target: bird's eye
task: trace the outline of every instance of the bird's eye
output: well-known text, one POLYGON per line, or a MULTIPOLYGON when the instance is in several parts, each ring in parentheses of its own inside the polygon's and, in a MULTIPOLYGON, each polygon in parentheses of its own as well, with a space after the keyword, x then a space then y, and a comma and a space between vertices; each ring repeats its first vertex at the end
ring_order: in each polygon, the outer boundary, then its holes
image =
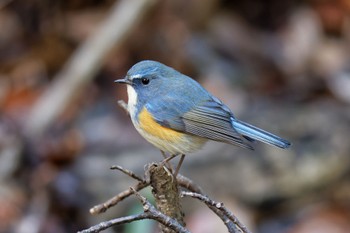
POLYGON ((148 78, 142 78, 141 81, 143 85, 148 85, 150 81, 148 78))

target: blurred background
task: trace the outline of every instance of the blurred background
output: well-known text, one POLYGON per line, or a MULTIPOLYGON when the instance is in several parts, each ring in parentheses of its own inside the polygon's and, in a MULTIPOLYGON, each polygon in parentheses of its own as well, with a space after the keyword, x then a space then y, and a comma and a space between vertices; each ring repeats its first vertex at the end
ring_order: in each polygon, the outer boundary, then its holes
MULTIPOLYGON (((253 233, 281 232, 285 233, 324 232, 341 233, 350 231, 350 0, 176 0, 77 0, 65 1, 25 0, 1 0, 0 5, 0 232, 13 233, 75 232, 105 220, 143 211, 139 203, 133 196, 101 215, 91 216, 88 209, 136 183, 122 174, 108 169, 116 163, 143 176, 144 164, 162 160, 160 152, 139 136, 124 111, 116 104, 119 99, 127 100, 126 88, 112 83, 115 79, 123 77, 131 66, 140 60, 149 59, 160 61, 195 79, 229 106, 238 118, 289 139, 294 145, 287 151, 256 143, 254 152, 219 143, 208 143, 202 151, 187 156, 180 172, 194 180, 213 199, 224 203, 253 233)), ((187 225, 193 233, 227 232, 223 223, 201 203, 190 199, 183 199, 187 225)), ((138 223, 112 228, 104 232, 158 232, 154 221, 143 221, 138 223)), ((142 193, 151 198, 150 191, 146 190, 142 193)))

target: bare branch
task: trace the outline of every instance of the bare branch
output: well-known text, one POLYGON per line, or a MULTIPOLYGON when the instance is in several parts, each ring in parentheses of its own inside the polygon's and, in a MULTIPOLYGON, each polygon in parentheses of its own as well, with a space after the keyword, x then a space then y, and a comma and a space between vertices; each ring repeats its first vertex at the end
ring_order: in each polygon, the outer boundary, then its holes
POLYGON ((237 233, 241 232, 246 233, 250 233, 246 227, 228 210, 224 207, 222 203, 216 202, 204 195, 202 189, 191 180, 188 178, 179 174, 177 176, 175 180, 173 174, 164 167, 162 162, 161 164, 154 163, 149 165, 145 172, 149 175, 150 181, 141 178, 131 171, 120 166, 112 166, 111 169, 116 169, 133 178, 139 181, 134 187, 124 191, 107 201, 90 209, 90 214, 98 214, 104 212, 109 208, 117 204, 124 199, 134 194, 139 199, 143 206, 144 213, 136 215, 114 219, 101 223, 81 232, 87 233, 94 232, 99 232, 112 226, 139 220, 142 219, 152 219, 160 223, 161 229, 164 232, 189 232, 184 226, 183 215, 178 197, 178 185, 194 192, 181 192, 182 197, 187 196, 198 199, 206 204, 224 223, 230 233, 237 233), (147 186, 152 185, 153 190, 152 192, 156 200, 157 208, 150 204, 147 199, 137 192, 147 186))
POLYGON ((190 191, 192 192, 199 193, 203 194, 203 191, 201 187, 196 184, 190 179, 189 178, 184 176, 180 174, 178 174, 176 178, 178 183, 181 187, 185 188, 190 191))
POLYGON ((149 214, 147 213, 140 213, 140 214, 123 217, 118 218, 103 222, 100 223, 87 229, 77 232, 80 233, 90 233, 101 232, 101 231, 116 225, 119 225, 136 221, 144 219, 149 219, 149 214))
POLYGON ((242 224, 234 214, 225 207, 224 207, 223 203, 217 202, 210 199, 209 197, 202 194, 191 192, 187 192, 183 191, 182 193, 181 191, 181 196, 186 196, 190 197, 195 198, 203 202, 211 209, 216 213, 217 213, 219 217, 223 220, 227 227, 227 218, 240 228, 243 233, 251 233, 246 227, 244 224, 242 224), (223 219, 222 216, 226 216, 223 219))
MULTIPOLYGON (((104 212, 108 209, 114 206, 119 203, 119 202, 132 195, 134 193, 129 189, 122 192, 103 203, 95 206, 94 207, 90 209, 90 213, 94 215, 97 214, 103 213, 104 212)), ((148 186, 150 184, 147 182, 138 182, 133 188, 137 191, 139 191, 148 186)))
POLYGON ((131 187, 128 191, 133 194, 139 199, 143 206, 144 212, 139 214, 123 217, 118 218, 103 222, 84 230, 78 233, 93 233, 102 231, 113 226, 132 222, 144 219, 151 219, 156 221, 162 224, 178 233, 190 233, 186 228, 181 225, 178 221, 165 215, 158 210, 144 197, 133 188, 131 187))
POLYGON ((130 170, 124 168, 118 165, 115 165, 110 168, 110 169, 114 170, 118 170, 131 177, 132 178, 141 182, 145 182, 145 180, 140 177, 130 170))
POLYGON ((143 206, 145 213, 150 213, 149 217, 154 220, 173 230, 178 233, 190 233, 182 224, 175 219, 172 218, 166 215, 161 212, 147 200, 147 199, 137 192, 132 188, 130 188, 141 202, 143 206))
POLYGON ((242 232, 247 233, 251 233, 244 224, 240 222, 238 218, 221 203, 221 207, 219 209, 223 211, 226 216, 242 230, 242 232))
POLYGON ((212 210, 223 222, 226 226, 228 230, 229 233, 241 233, 241 230, 238 229, 238 226, 233 223, 220 209, 218 209, 214 206, 208 206, 208 208, 212 210))

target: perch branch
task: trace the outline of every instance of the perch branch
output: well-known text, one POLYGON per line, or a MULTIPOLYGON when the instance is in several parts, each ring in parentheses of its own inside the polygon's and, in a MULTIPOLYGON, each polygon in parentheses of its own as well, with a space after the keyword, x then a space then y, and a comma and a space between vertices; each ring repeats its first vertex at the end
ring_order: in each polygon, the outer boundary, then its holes
POLYGON ((143 206, 145 213, 150 213, 150 217, 158 222, 171 229, 178 233, 190 233, 183 225, 182 227, 182 223, 166 215, 161 212, 147 200, 147 199, 131 188, 134 193, 136 196, 141 202, 143 206))
MULTIPOLYGON (((121 192, 115 196, 111 198, 105 202, 97 205, 91 208, 90 211, 91 214, 95 215, 103 213, 108 209, 116 205, 123 200, 133 194, 130 190, 131 189, 128 189, 121 192)), ((134 179, 139 181, 133 188, 137 191, 139 191, 148 186, 149 186, 150 182, 143 179, 131 171, 120 166, 116 165, 117 166, 112 166, 111 169, 115 169, 120 171, 134 179)), ((201 188, 188 178, 178 173, 177 180, 179 184, 179 185, 193 192, 202 193, 202 192, 201 188)))
POLYGON ((246 233, 250 233, 248 229, 221 203, 213 201, 208 197, 204 195, 202 189, 191 180, 180 174, 174 179, 173 174, 166 169, 162 162, 150 164, 145 171, 149 177, 149 181, 140 177, 133 172, 120 166, 115 165, 110 168, 120 171, 138 181, 136 185, 124 191, 107 201, 90 209, 90 214, 98 214, 104 212, 111 207, 133 194, 140 200, 144 208, 144 212, 139 214, 110 220, 99 224, 82 231, 83 233, 99 232, 112 226, 131 222, 143 219, 152 219, 160 223, 162 232, 189 232, 184 226, 183 215, 178 197, 178 185, 192 192, 181 192, 182 197, 186 196, 198 199, 207 205, 224 223, 230 233, 236 233, 241 232, 246 233), (153 189, 152 192, 156 200, 157 208, 150 204, 147 200, 137 192, 147 186, 151 185, 153 189))
POLYGON ((178 221, 167 216, 162 213, 153 206, 147 199, 137 192, 134 188, 129 188, 129 192, 135 195, 140 201, 142 203, 144 212, 139 214, 130 216, 122 217, 103 222, 79 232, 82 233, 93 233, 102 231, 113 226, 140 220, 145 219, 152 219, 156 221, 173 230, 178 233, 190 233, 186 228, 181 225, 178 221))
POLYGON ((178 183, 181 187, 185 188, 190 191, 193 192, 197 193, 201 193, 202 195, 203 191, 202 188, 196 184, 190 179, 189 178, 184 176, 180 174, 178 174, 176 178, 177 178, 178 183))
MULTIPOLYGON (((155 199, 156 206, 159 211, 164 214, 170 218, 176 219, 180 224, 184 226, 185 224, 183 217, 184 217, 180 201, 180 195, 177 180, 174 176, 166 167, 163 162, 158 163, 153 163, 149 166, 147 170, 150 176, 150 184, 152 188, 152 193, 155 199)), ((172 229, 163 224, 160 227, 161 232, 172 233, 176 233, 172 229)))
POLYGON ((244 224, 242 224, 234 214, 225 207, 224 207, 223 203, 217 202, 212 200, 208 197, 202 194, 192 192, 187 192, 185 191, 181 192, 181 196, 186 196, 198 199, 204 203, 211 209, 216 213, 220 213, 219 217, 223 216, 227 217, 223 219, 222 220, 226 223, 227 218, 231 221, 240 228, 243 233, 251 233, 246 227, 244 224))

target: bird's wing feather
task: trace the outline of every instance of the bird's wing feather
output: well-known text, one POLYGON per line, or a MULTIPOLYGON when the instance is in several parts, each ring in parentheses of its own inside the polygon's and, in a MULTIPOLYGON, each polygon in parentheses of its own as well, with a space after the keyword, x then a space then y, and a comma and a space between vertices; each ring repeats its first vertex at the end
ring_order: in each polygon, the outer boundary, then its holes
POLYGON ((244 142, 239 134, 232 126, 231 120, 232 114, 224 109, 220 104, 212 101, 209 101, 185 113, 182 117, 185 126, 186 132, 187 132, 203 137, 213 140, 233 144, 242 147, 252 149, 252 147, 244 142))
POLYGON ((194 104, 189 108, 188 103, 184 105, 178 102, 171 102, 165 105, 163 101, 158 107, 157 116, 155 120, 163 126, 182 132, 184 132, 213 140, 233 144, 245 148, 252 149, 252 147, 244 142, 239 133, 233 128, 231 120, 233 117, 232 113, 219 101, 211 98, 199 103, 194 104), (189 109, 184 109, 183 106, 187 106, 189 109))

